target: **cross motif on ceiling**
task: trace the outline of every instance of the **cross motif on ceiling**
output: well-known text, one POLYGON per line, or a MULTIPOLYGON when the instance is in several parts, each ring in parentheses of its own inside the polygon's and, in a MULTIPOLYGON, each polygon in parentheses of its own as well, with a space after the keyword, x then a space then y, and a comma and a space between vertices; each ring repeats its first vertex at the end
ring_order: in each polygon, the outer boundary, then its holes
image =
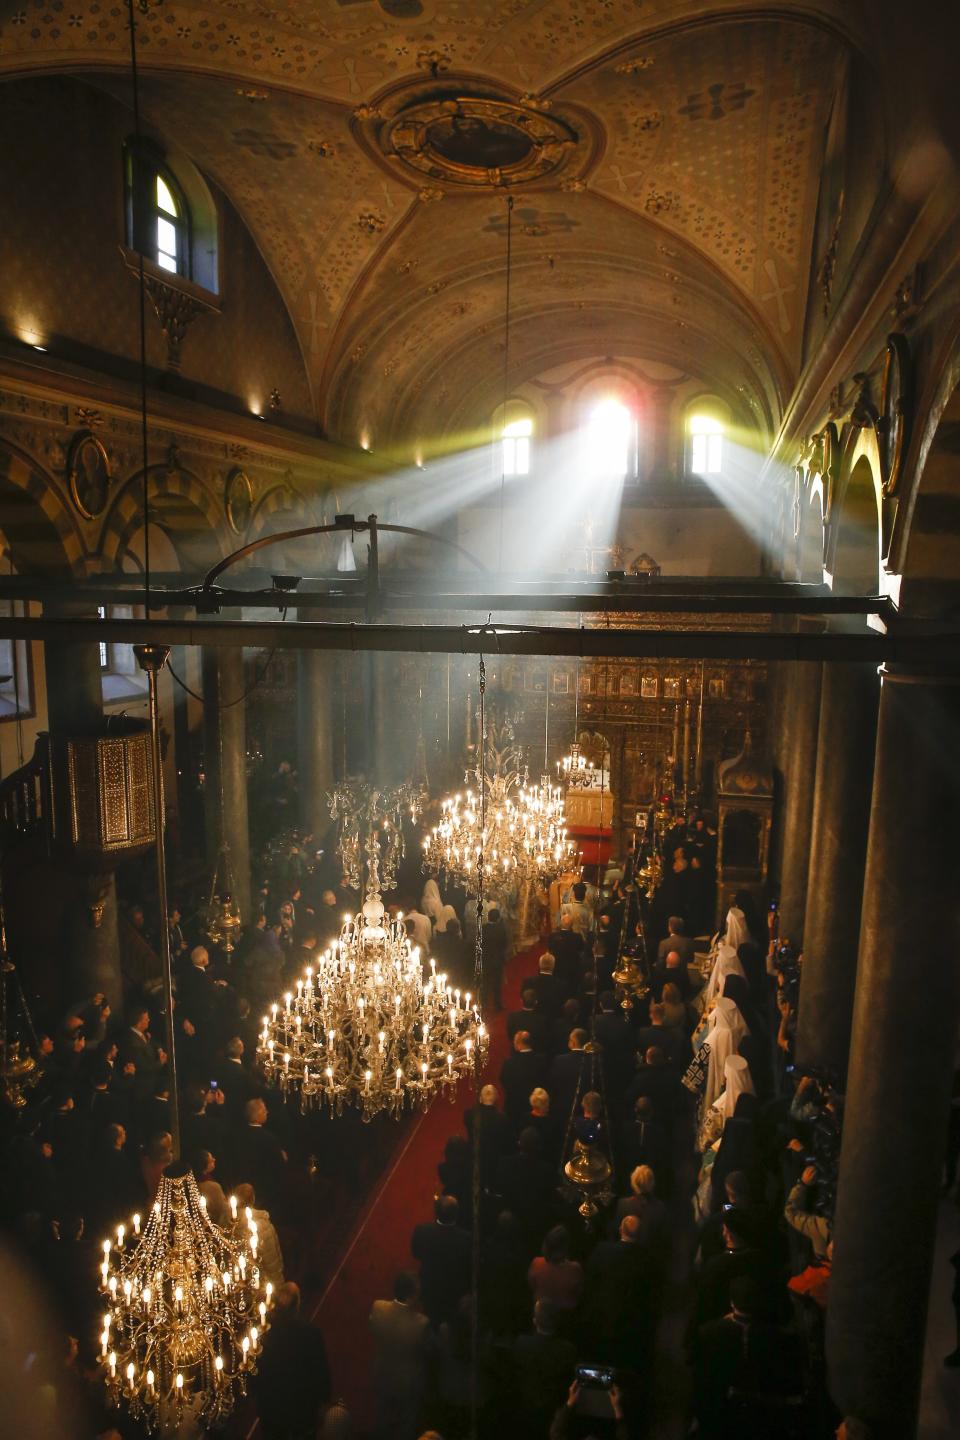
POLYGON ((689 96, 687 104, 679 109, 678 113, 689 117, 691 121, 703 119, 718 120, 729 112, 742 109, 746 103, 756 92, 741 81, 728 86, 724 83, 716 83, 709 86, 705 92, 699 92, 689 96))
POLYGON ((769 278, 772 288, 760 297, 764 301, 774 301, 777 307, 779 323, 781 332, 786 333, 791 329, 791 323, 785 302, 785 296, 796 289, 795 283, 781 284, 775 262, 773 258, 768 258, 764 263, 763 268, 769 278))

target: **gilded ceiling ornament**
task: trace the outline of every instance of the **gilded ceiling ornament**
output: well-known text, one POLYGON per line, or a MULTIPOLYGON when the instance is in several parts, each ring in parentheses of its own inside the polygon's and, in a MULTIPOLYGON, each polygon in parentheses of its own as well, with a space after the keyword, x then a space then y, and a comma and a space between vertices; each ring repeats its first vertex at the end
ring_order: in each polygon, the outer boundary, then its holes
POLYGON ((181 347, 189 326, 198 316, 210 311, 211 307, 177 286, 170 285, 155 277, 147 275, 143 281, 160 323, 162 332, 167 344, 167 369, 179 371, 181 360, 181 347))
POLYGON ((900 321, 913 317, 919 309, 924 275, 924 265, 919 261, 912 271, 901 280, 896 290, 893 304, 890 311, 891 318, 900 321))
POLYGON ((641 133, 649 133, 661 127, 663 117, 660 111, 653 110, 637 116, 635 123, 637 131, 641 133))
POLYGON ((619 62, 614 66, 615 74, 632 75, 650 69, 654 64, 654 57, 650 55, 643 55, 619 62))
POLYGON ((522 103, 528 108, 542 111, 546 111, 552 109, 552 101, 546 98, 540 97, 533 93, 529 92, 525 92, 521 98, 522 103))
POLYGON ((75 415, 78 422, 87 429, 92 430, 98 428, 104 424, 104 418, 99 410, 92 408, 81 406, 77 406, 75 410, 75 415))
POLYGON ((313 139, 306 142, 306 149, 320 158, 330 158, 336 154, 336 148, 333 142, 320 139, 313 139))
POLYGON ((419 52, 416 59, 417 66, 435 78, 449 69, 452 57, 438 50, 432 49, 419 52))
POLYGON ((354 108, 353 112, 353 116, 357 121, 362 122, 381 119, 383 114, 377 105, 362 104, 354 108))
POLYGON ((560 189, 568 193, 582 193, 586 191, 587 187, 587 182, 583 179, 579 177, 568 177, 560 181, 560 189))
POLYGON ((362 212, 357 219, 358 227, 364 232, 371 235, 381 232, 385 229, 386 221, 384 217, 376 212, 362 212))
POLYGON ((437 187, 424 187, 418 193, 418 199, 423 203, 432 203, 442 200, 444 196, 443 190, 437 187))
POLYGON ((241 86, 236 88, 235 92, 239 97, 244 98, 252 102, 263 102, 269 100, 269 91, 254 87, 245 87, 241 86))
POLYGON ((403 108, 381 131, 378 138, 384 153, 422 174, 460 186, 492 187, 523 184, 558 171, 578 145, 578 137, 568 124, 531 106, 492 98, 451 95, 447 98, 417 101, 403 108))

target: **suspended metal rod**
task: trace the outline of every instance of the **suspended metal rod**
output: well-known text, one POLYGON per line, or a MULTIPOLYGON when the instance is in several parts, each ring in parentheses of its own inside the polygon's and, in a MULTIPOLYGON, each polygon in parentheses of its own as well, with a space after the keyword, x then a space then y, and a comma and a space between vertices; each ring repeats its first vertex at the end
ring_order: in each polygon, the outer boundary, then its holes
POLYGON ((536 656, 605 657, 626 659, 659 658, 856 661, 934 663, 960 669, 960 634, 791 632, 559 627, 524 625, 419 625, 316 622, 119 620, 0 617, 0 638, 86 642, 152 643, 260 648, 437 653, 494 653, 536 656))

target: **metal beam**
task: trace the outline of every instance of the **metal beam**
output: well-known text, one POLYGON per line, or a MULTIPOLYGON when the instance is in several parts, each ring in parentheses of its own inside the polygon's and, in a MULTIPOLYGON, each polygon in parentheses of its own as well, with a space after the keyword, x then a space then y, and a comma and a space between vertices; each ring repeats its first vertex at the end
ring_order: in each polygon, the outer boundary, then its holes
POLYGON ((30 619, 1 617, 0 638, 86 642, 147 643, 258 648, 409 652, 429 654, 475 653, 636 659, 651 658, 862 661, 932 664, 960 671, 960 634, 862 633, 743 631, 484 625, 413 625, 316 622, 30 619))
MULTIPOLYGON (((618 587, 610 581, 601 589, 508 591, 484 593, 431 586, 402 588, 381 579, 379 598, 380 613, 409 610, 588 614, 627 613, 845 616, 877 615, 892 623, 897 613, 887 596, 837 596, 819 587, 773 587, 742 590, 731 588, 707 591, 691 587, 618 587)), ((160 589, 151 585, 150 596, 151 610, 174 607, 196 609, 199 614, 232 609, 364 611, 367 595, 365 582, 342 579, 330 582, 330 589, 212 589, 203 593, 197 587, 160 589)), ((81 595, 92 607, 119 604, 145 606, 148 597, 142 587, 90 580, 81 586, 48 585, 24 578, 0 579, 0 599, 69 600, 75 603, 81 595)))

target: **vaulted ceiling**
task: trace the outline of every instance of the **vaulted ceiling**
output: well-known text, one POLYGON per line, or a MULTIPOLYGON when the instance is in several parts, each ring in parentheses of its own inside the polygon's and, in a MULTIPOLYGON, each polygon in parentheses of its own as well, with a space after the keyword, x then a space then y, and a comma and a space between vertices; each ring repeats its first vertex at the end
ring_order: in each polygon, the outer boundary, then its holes
MULTIPOLYGON (((348 440, 366 429, 388 443, 472 426, 503 396, 507 194, 513 195, 510 386, 563 360, 606 354, 669 363, 727 397, 742 416, 769 431, 797 371, 810 275, 810 254, 826 119, 847 47, 860 44, 863 0, 807 0, 806 4, 691 0, 277 0, 271 5, 245 0, 155 0, 138 23, 142 106, 149 126, 186 153, 232 198, 270 267, 296 327, 321 424, 348 440), (521 107, 520 131, 545 134, 542 169, 500 185, 436 160, 436 147, 415 157, 396 140, 410 107, 465 98, 521 107)), ((123 0, 66 0, 62 3, 0 3, 0 74, 69 70, 128 98, 128 41, 123 0)))

